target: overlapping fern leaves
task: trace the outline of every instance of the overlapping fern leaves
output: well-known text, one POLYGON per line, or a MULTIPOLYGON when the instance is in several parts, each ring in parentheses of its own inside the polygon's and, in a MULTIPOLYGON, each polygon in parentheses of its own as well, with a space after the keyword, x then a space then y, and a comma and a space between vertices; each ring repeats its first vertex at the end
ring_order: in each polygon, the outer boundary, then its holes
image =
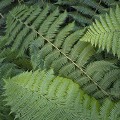
MULTIPOLYGON (((19 51, 18 56, 20 55, 24 55, 25 51, 28 50, 28 49, 30 45, 31 53, 31 60, 35 69, 39 68, 44 69, 48 69, 52 67, 56 75, 59 75, 65 77, 70 78, 74 80, 81 85, 84 90, 88 93, 99 99, 108 97, 108 96, 113 99, 117 97, 118 100, 120 97, 120 94, 116 95, 116 90, 114 86, 120 82, 118 82, 119 76, 114 80, 111 79, 111 81, 108 85, 108 80, 109 72, 113 73, 113 77, 117 74, 119 74, 119 70, 116 70, 120 68, 118 68, 113 65, 114 67, 109 69, 109 67, 112 65, 110 64, 106 62, 101 65, 107 65, 106 69, 102 68, 100 70, 105 72, 99 73, 101 71, 98 71, 99 75, 100 78, 97 78, 97 70, 94 72, 95 68, 94 70, 88 68, 86 69, 84 70, 85 65, 87 61, 95 52, 94 48, 89 44, 84 42, 82 42, 79 40, 83 35, 85 31, 86 30, 76 30, 75 27, 74 23, 68 23, 68 25, 64 26, 64 22, 67 18, 67 12, 65 11, 64 13, 60 13, 58 8, 55 9, 54 12, 50 12, 50 7, 48 6, 44 9, 43 10, 38 7, 36 10, 34 7, 18 6, 20 7, 17 7, 12 11, 10 13, 7 20, 7 34, 5 38, 1 42, 2 47, 1 48, 6 46, 10 46, 12 51, 16 51, 17 50, 19 51), (86 70, 93 71, 92 75, 86 70), (117 72, 118 73, 113 72, 113 70, 114 68, 117 72), (113 88, 111 92, 111 83, 113 88), (105 86, 101 85, 105 82, 105 86)), ((95 65, 93 62, 93 66, 95 65)), ((98 66, 99 68, 99 63, 98 66)))
POLYGON ((4 83, 3 79, 10 78, 18 74, 23 72, 23 70, 18 67, 18 66, 13 63, 8 62, 6 59, 7 58, 2 58, 0 55, 0 120, 13 120, 14 119, 14 115, 12 114, 13 115, 9 115, 10 111, 10 107, 9 106, 5 106, 6 102, 4 101, 5 97, 3 95, 4 90, 3 89, 4 83))
POLYGON ((102 105, 100 105, 98 101, 96 99, 92 98, 84 93, 79 87, 80 86, 72 81, 72 80, 60 77, 55 77, 52 70, 46 71, 41 71, 41 72, 38 70, 34 72, 26 72, 19 75, 10 79, 5 80, 6 83, 5 88, 5 93, 7 104, 11 106, 11 113, 14 112, 16 113, 16 118, 18 118, 21 120, 29 120, 27 119, 37 120, 41 119, 42 120, 48 120, 46 119, 53 120, 63 120, 61 119, 68 120, 118 120, 120 119, 120 113, 119 109, 120 103, 114 103, 107 99, 106 99, 102 105))
MULTIPOLYGON (((9 6, 10 6, 10 5, 12 2, 12 0, 1 0, 0 3, 0 21, 2 17, 3 18, 4 17, 3 14, 5 14, 5 8, 9 6), (4 11, 3 12, 3 10, 4 10, 4 11)), ((0 24, 1 24, 1 23, 0 22, 0 24)))
MULTIPOLYGON (((116 100, 120 98, 120 95, 118 91, 120 90, 120 68, 113 64, 113 63, 106 61, 97 61, 92 63, 86 67, 86 73, 93 78, 93 79, 102 89, 106 91, 106 93, 113 99, 111 100, 116 100)), ((95 98, 103 98, 105 97, 105 93, 104 95, 100 90, 99 91, 96 85, 91 82, 90 81, 85 75, 84 77, 82 77, 79 81, 81 85, 82 86, 83 86, 85 91, 87 91, 87 93, 92 93, 95 98)))
POLYGON ((38 56, 37 62, 35 61, 36 66, 35 67, 39 65, 40 63, 40 69, 52 67, 50 66, 53 65, 54 71, 60 75, 67 77, 71 76, 72 78, 77 77, 81 74, 79 69, 84 73, 82 69, 83 68, 79 68, 79 66, 83 66, 86 63, 90 56, 92 56, 95 52, 92 46, 89 44, 82 42, 79 41, 80 37, 84 34, 84 30, 75 30, 75 28, 74 23, 70 23, 63 28, 59 26, 63 25, 65 24, 63 24, 67 17, 67 13, 65 12, 61 14, 59 12, 58 8, 52 13, 47 17, 47 16, 49 12, 49 6, 47 6, 43 11, 39 8, 35 10, 33 7, 29 8, 25 6, 21 6, 17 8, 16 8, 9 14, 7 22, 7 34, 5 38, 1 41, 1 45, 3 45, 1 48, 5 46, 11 46, 12 51, 15 51, 19 49, 19 53, 18 55, 24 54, 25 49, 28 49, 29 45, 31 41, 34 41, 34 43, 31 45, 35 47, 35 48, 36 49, 31 48, 31 49, 35 54, 32 53, 32 60, 38 56), (37 49, 37 46, 34 46, 35 42, 38 46, 40 50, 38 50, 37 49), (40 11, 42 11, 40 15, 38 17, 35 15, 40 13, 40 11), (36 54, 34 50, 35 50, 40 54, 36 54), (74 61, 78 61, 75 64, 74 61), (66 56, 68 54, 70 57, 66 56))
POLYGON ((8 7, 10 5, 11 5, 12 0, 1 0, 0 3, 0 35, 1 35, 5 34, 3 30, 4 30, 5 18, 6 10, 9 10, 5 8, 8 7))
MULTIPOLYGON (((119 44, 120 34, 119 36, 120 21, 119 17, 120 9, 118 5, 115 9, 114 6, 118 0, 103 0, 99 1, 93 0, 72 1, 72 0, 66 2, 61 0, 62 4, 60 2, 56 3, 63 6, 59 8, 49 5, 40 7, 36 5, 30 6, 20 5, 16 7, 7 15, 6 30, 6 35, 1 37, 0 42, 0 58, 2 58, 0 64, 0 74, 1 78, 6 78, 14 76, 26 70, 32 70, 41 69, 34 72, 26 72, 11 79, 6 79, 6 83, 5 87, 6 91, 5 95, 8 103, 7 104, 11 106, 11 113, 16 113, 16 118, 20 118, 22 120, 29 120, 27 119, 35 120, 39 119, 48 120, 62 120, 60 119, 71 120, 120 120, 120 113, 119 109, 120 105, 120 68, 116 65, 117 58, 113 59, 112 61, 108 59, 99 61, 94 61, 94 55, 96 58, 96 49, 101 52, 101 49, 94 48, 92 45, 98 46, 98 47, 113 53, 119 57, 119 44), (69 16, 71 14, 75 17, 74 11, 77 11, 78 15, 82 16, 79 21, 82 26, 85 26, 91 24, 92 18, 101 13, 100 20, 97 19, 90 27, 82 29, 80 26, 76 26, 76 22, 72 21, 69 16), (82 17, 88 18, 91 22, 87 22, 82 17), (108 7, 112 7, 109 13, 108 12, 108 7), (103 13, 107 11, 106 15, 103 13), (53 71, 49 70, 51 67, 53 71), (68 8, 65 11, 64 8, 68 8), (44 69, 46 70, 39 72, 44 69), (88 93, 91 97, 87 95, 88 93)), ((0 119, 10 119, 6 111, 10 110, 2 106, 6 103, 1 101, 0 108, 0 119)), ((1 95, 4 89, 0 89, 0 100, 5 97, 1 95)), ((33 0, 26 0, 22 2, 34 3, 33 0)), ((3 88, 3 80, 0 80, 0 87, 3 88)), ((52 1, 53 4, 56 1, 52 1)))
POLYGON ((81 25, 83 26, 90 25, 98 15, 102 13, 102 14, 108 12, 111 5, 116 5, 114 4, 118 3, 119 0, 57 0, 57 1, 56 5, 57 4, 63 7, 63 8, 65 7, 66 9, 66 6, 69 12, 69 15, 81 25))
POLYGON ((103 50, 106 49, 108 53, 109 52, 112 52, 115 56, 117 53, 118 59, 120 56, 120 44, 119 46, 120 40, 120 15, 119 17, 120 13, 120 8, 118 5, 114 11, 114 9, 110 9, 110 13, 100 17, 100 20, 96 20, 95 23, 88 28, 88 30, 81 40, 82 41, 87 41, 92 43, 90 44, 97 46, 103 50))

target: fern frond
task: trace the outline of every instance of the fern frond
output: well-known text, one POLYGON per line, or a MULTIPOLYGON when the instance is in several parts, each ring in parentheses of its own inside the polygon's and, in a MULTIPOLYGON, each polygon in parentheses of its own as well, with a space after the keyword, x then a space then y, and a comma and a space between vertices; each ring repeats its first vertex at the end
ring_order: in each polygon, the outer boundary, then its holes
POLYGON ((18 68, 22 68, 26 70, 31 70, 32 69, 31 60, 30 62, 30 57, 28 55, 21 57, 17 57, 17 55, 18 51, 11 52, 11 49, 9 48, 1 50, 0 51, 0 58, 4 58, 4 60, 10 63, 13 63, 17 65, 18 66, 20 67, 18 68))
MULTIPOLYGON (((112 100, 117 99, 119 99, 120 98, 120 94, 118 92, 120 89, 120 84, 119 80, 120 78, 119 73, 120 75, 120 69, 112 63, 105 61, 97 61, 95 62, 94 62, 87 66, 86 70, 87 74, 93 78, 93 80, 95 80, 99 85, 100 86, 106 91, 108 91, 106 92, 110 94, 109 95, 114 99, 112 100), (116 87, 117 89, 117 90, 115 89, 116 87)), ((79 82, 80 82, 80 83, 87 92, 88 93, 93 93, 93 95, 95 98, 99 97, 103 98, 105 97, 103 93, 99 91, 97 87, 92 83, 90 81, 87 77, 82 77, 79 82)))
POLYGON ((52 0, 48 1, 50 0, 24 0, 24 3, 28 5, 38 5, 38 3, 40 7, 45 7, 47 3, 48 4, 51 4, 51 6, 53 1, 52 0))
MULTIPOLYGON (((26 72, 14 77, 11 79, 6 79, 5 82, 5 96, 8 98, 4 99, 7 101, 7 105, 11 106, 11 113, 15 112, 16 114, 16 118, 18 118, 21 120, 29 120, 27 119, 36 120, 40 120, 38 119, 45 120, 49 119, 52 120, 59 120, 63 119, 67 120, 74 120, 72 119, 79 120, 83 119, 88 120, 96 120, 101 120, 106 119, 104 120, 109 120, 109 117, 113 115, 114 111, 119 107, 120 103, 114 103, 107 99, 101 106, 98 101, 93 98, 92 98, 87 95, 80 89, 78 84, 74 83, 72 80, 56 76, 55 77, 52 70, 46 71, 40 71, 38 70, 34 72, 26 72)), ((119 118, 120 111, 119 110, 117 115, 116 113, 116 119, 114 120, 118 120, 119 118)))
POLYGON ((119 43, 120 37, 119 33, 120 23, 119 13, 120 14, 119 0, 55 0, 45 1, 45 3, 49 3, 54 5, 45 5, 42 0, 27 0, 23 1, 0 0, 0 18, 1 16, 3 21, 1 27, 1 18, 0 19, 0 36, 3 35, 0 38, 0 120, 11 120, 15 119, 26 120, 95 120, 120 120, 120 68, 118 57, 120 57, 120 47, 119 43), (95 18, 97 18, 93 24, 87 29, 85 26, 91 24, 95 18), (19 6, 15 7, 12 11, 8 12, 11 9, 19 2, 19 6), (92 45, 98 46, 100 48, 96 51, 92 45), (101 54, 101 58, 97 58, 97 54, 101 54), (20 3, 26 3, 30 5, 27 6, 20 3), (37 4, 30 6, 31 3, 35 3, 36 2, 37 4), (98 19, 98 14, 101 14, 100 19, 98 19), (106 56, 107 53, 112 51, 112 53, 106 56), (38 7, 38 1, 42 4, 38 7), (107 12, 111 6, 110 13, 107 12), (6 34, 4 37, 5 30, 6 28, 6 34), (116 2, 118 4, 115 9, 116 2), (83 25, 85 29, 82 29, 83 25), (107 52, 102 50, 105 50, 106 48, 107 52), (11 106, 11 112, 9 111, 11 106), (6 14, 7 16, 7 22, 6 19, 6 14), (27 72, 23 71, 27 70, 27 72), (100 60, 102 61, 95 61, 100 60))
MULTIPOLYGON (((10 36, 9 41, 6 42, 2 41, 2 45, 1 48, 5 47, 3 46, 8 46, 12 44, 12 51, 16 51, 18 48, 20 52, 19 52, 18 56, 23 55, 26 50, 27 50, 30 43, 35 39, 36 39, 37 35, 37 33, 35 32, 30 28, 23 26, 26 24, 34 26, 35 27, 33 28, 40 30, 38 29, 43 30, 43 25, 41 29, 40 28, 41 23, 45 20, 48 14, 50 9, 48 5, 44 10, 41 10, 39 7, 36 9, 32 7, 29 8, 23 5, 24 6, 17 7, 11 12, 12 13, 8 15, 7 24, 7 35, 6 39, 8 39, 8 36, 9 38, 10 36), (19 18, 24 22, 23 24, 19 21, 20 24, 17 23, 17 21, 19 18), (16 17, 13 15, 17 15, 18 18, 14 21, 13 19, 10 18, 16 17), (12 24, 12 26, 9 25, 12 24), (38 15, 39 14, 41 15, 38 15), (12 15, 14 16, 11 16, 12 15)), ((59 13, 55 13, 59 10, 56 10, 52 16, 50 15, 48 18, 48 23, 46 20, 46 25, 50 26, 52 21, 56 18, 55 16, 59 13), (52 18, 54 17, 54 19, 52 18)), ((45 32, 44 30, 43 32, 45 32)))
POLYGON ((14 9, 14 7, 17 3, 12 0, 0 0, 0 35, 3 35, 1 36, 5 35, 5 26, 6 20, 6 16, 9 12, 9 9, 10 11, 13 7, 14 9))
POLYGON ((70 12, 69 15, 71 17, 76 21, 79 23, 81 23, 79 24, 83 26, 87 25, 92 24, 92 20, 90 19, 88 19, 80 13, 76 12, 70 12))
POLYGON ((101 14, 108 12, 110 7, 111 7, 112 4, 114 6, 118 3, 117 0, 75 0, 77 1, 73 0, 57 0, 56 4, 64 8, 68 8, 67 9, 71 17, 78 23, 83 26, 90 25, 93 21, 95 17, 96 19, 98 15, 101 14))
MULTIPOLYGON (((111 82, 117 81, 117 78, 113 79, 107 86, 109 76, 105 78, 107 80, 102 83, 106 82, 105 83, 106 87, 103 87, 96 77, 94 77, 98 75, 93 76, 85 71, 84 67, 88 60, 95 52, 94 48, 89 44, 78 40, 83 36, 85 30, 76 30, 75 27, 74 23, 68 23, 68 25, 64 26, 64 21, 65 21, 67 17, 67 13, 66 12, 58 14, 58 8, 53 13, 49 14, 50 9, 48 5, 44 10, 43 9, 40 15, 35 18, 31 24, 29 24, 25 21, 30 17, 31 12, 34 11, 34 8, 29 8, 24 6, 20 6, 14 10, 10 14, 9 20, 10 19, 14 18, 14 23, 12 24, 19 22, 18 26, 15 27, 13 31, 18 27, 17 29, 19 29, 18 33, 14 34, 14 32, 9 32, 10 29, 8 27, 7 35, 11 37, 15 36, 16 39, 12 39, 7 42, 10 42, 11 48, 14 52, 16 50, 21 51, 19 52, 23 54, 25 53, 20 50, 25 51, 25 49, 21 49, 24 47, 19 47, 25 45, 27 49, 31 43, 30 51, 31 49, 31 60, 33 64, 35 69, 48 69, 53 68, 54 71, 56 75, 59 75, 65 77, 70 78, 74 80, 81 85, 83 85, 82 88, 90 94, 95 96, 98 99, 103 99, 107 97, 108 96, 112 99, 116 98, 119 99, 119 95, 114 95, 115 92, 111 93, 111 89, 109 87, 111 84, 111 82), (19 17, 19 14, 16 14, 16 9, 19 9, 18 10, 20 14, 21 9, 26 12, 26 16, 24 13, 23 17, 19 17), (47 26, 46 33, 41 33, 41 30, 44 30, 43 25, 47 26), (16 43, 18 43, 21 46, 18 46, 16 43), (25 29, 28 33, 26 35, 25 29), (20 44, 19 41, 22 41, 21 45, 20 44), (51 15, 56 17, 51 17, 51 15), (45 20, 46 24, 45 23, 43 20, 45 20), (42 29, 40 29, 41 27, 42 26, 42 29), (18 35, 21 34, 22 36, 18 35), (57 10, 57 15, 56 13, 57 10)), ((97 73, 100 75, 101 77, 102 73, 101 73, 97 73)), ((116 73, 117 74, 119 73, 119 69, 116 73)), ((115 76, 113 73, 113 77, 115 76)), ((101 78, 100 81, 102 82, 101 78)))
POLYGON ((110 120, 119 120, 120 119, 120 117, 118 117, 120 115, 120 113, 119 113, 120 102, 115 105, 114 108, 112 109, 110 117, 109 117, 110 120), (118 118, 117 117, 118 117, 118 118))
MULTIPOLYGON (((53 51, 52 47, 53 46, 57 49, 58 49, 60 53, 60 47, 62 47, 62 52, 63 50, 64 54, 70 53, 71 48, 77 46, 78 39, 83 35, 84 31, 77 31, 74 33, 73 33, 75 30, 75 26, 74 23, 70 23, 64 27, 60 27, 65 24, 64 23, 67 17, 67 12, 60 14, 58 8, 52 13, 47 17, 48 14, 50 10, 49 6, 47 6, 41 13, 40 11, 42 10, 31 8, 33 7, 29 8, 25 6, 19 6, 21 7, 17 7, 9 14, 7 22, 7 37, 10 36, 8 41, 4 43, 4 41, 1 42, 3 43, 2 47, 7 45, 11 45, 12 52, 17 50, 20 51, 19 54, 24 54, 25 50, 29 47, 30 43, 36 39, 39 40, 43 41, 43 42, 41 42, 43 45, 38 44, 40 45, 38 46, 44 46, 44 40, 41 40, 44 38, 37 37, 37 34, 42 34, 40 35, 44 36, 52 42, 52 46, 51 45, 47 44, 40 50, 42 51, 38 53, 41 54, 39 60, 41 61, 42 59, 42 62, 51 50, 53 51), (31 23, 30 24, 32 13, 33 10, 34 15, 36 10, 37 13, 40 12, 40 14, 37 18, 33 17, 34 21, 33 19, 31 23), (17 24, 18 21, 21 24, 17 24), (14 22, 12 18, 16 19, 14 20, 14 22), (9 25, 12 24, 12 26, 9 25), (74 41, 71 40, 74 39, 74 41), (66 41, 65 43, 63 42, 66 41), (63 44, 63 48, 62 46, 63 44)), ((83 64, 82 60, 83 61, 86 62, 93 53, 94 55, 94 51, 92 47, 89 47, 89 50, 91 50, 91 54, 87 54, 87 51, 83 53, 81 64, 82 66, 83 64)), ((80 54, 79 52, 78 55, 80 54)))
POLYGON ((6 58, 0 58, 0 82, 1 86, 3 86, 3 82, 2 78, 5 78, 12 77, 17 74, 22 72, 24 70, 18 69, 20 68, 13 63, 8 62, 4 59, 6 58))
POLYGON ((70 34, 71 30, 75 27, 73 27, 73 23, 71 23, 68 25, 60 31, 58 35, 56 36, 55 40, 52 45, 48 43, 44 44, 43 39, 39 39, 35 40, 35 44, 34 41, 31 46, 31 60, 35 69, 39 68, 44 69, 42 68, 48 69, 52 67, 55 73, 69 78, 70 74, 73 74, 71 73, 76 71, 74 70, 78 70, 80 69, 76 68, 76 65, 72 63, 69 59, 73 60, 71 61, 76 61, 76 64, 79 66, 83 66, 87 61, 95 52, 94 48, 89 44, 77 40, 83 35, 84 31, 85 30, 78 30, 70 34), (66 55, 69 56, 67 59, 66 55), (56 49, 52 47, 57 47, 56 49), (61 53, 62 51, 62 55, 61 53), (65 34, 62 34, 63 33, 65 34))
POLYGON ((6 58, 1 58, 0 56, 0 120, 13 120, 14 119, 14 115, 9 115, 10 109, 9 107, 5 106, 6 102, 4 100, 5 97, 3 95, 4 90, 3 89, 4 82, 3 81, 3 77, 5 79, 10 78, 14 76, 23 72, 23 70, 22 69, 18 69, 20 68, 13 63, 8 62, 4 59, 6 58))
POLYGON ((116 1, 114 0, 102 0, 103 2, 109 5, 114 3, 116 1))
POLYGON ((118 59, 120 56, 120 51, 119 47, 120 48, 119 44, 120 38, 120 30, 119 32, 120 26, 120 21, 119 16, 120 12, 120 8, 117 4, 115 11, 114 9, 110 9, 110 13, 105 15, 105 17, 100 16, 100 20, 96 20, 95 23, 88 28, 88 30, 81 40, 82 41, 92 42, 91 43, 91 44, 99 47, 100 48, 102 48, 102 50, 106 49, 108 53, 109 52, 111 51, 115 56, 117 53, 118 59))
POLYGON ((2 9, 11 4, 12 0, 1 0, 0 3, 0 11, 1 13, 2 9))
MULTIPOLYGON (((70 78, 76 81, 81 85, 81 88, 91 95, 98 99, 103 99, 107 97, 109 95, 112 100, 116 100, 120 99, 119 89, 120 84, 119 81, 119 77, 120 69, 111 62, 103 61, 93 62, 92 64, 88 65, 86 69, 85 70, 87 74, 88 75, 94 80, 92 81, 86 76, 82 75, 82 71, 81 73, 80 70, 76 68, 76 66, 68 61, 66 57, 60 55, 59 51, 52 50, 50 46, 48 48, 48 43, 47 45, 40 49, 40 51, 39 52, 38 47, 32 54, 32 59, 33 57, 35 61, 32 61, 34 67, 34 65, 41 69, 46 68, 46 69, 53 68, 55 74, 69 78, 70 78), (108 94, 106 94, 101 90, 103 90, 108 94), (46 57, 44 56, 43 55, 43 54, 47 56, 46 57), (47 52, 44 51, 48 50, 47 51, 47 52), (97 82, 97 86, 96 84, 97 82), (99 85, 99 89, 98 87, 99 85)), ((79 41, 74 47, 69 54, 70 54, 70 58, 74 61, 76 61, 76 64, 80 66, 85 64, 84 62, 86 61, 85 56, 87 56, 93 51, 90 51, 91 47, 89 44, 83 42, 83 43, 79 41)), ((63 50, 64 50, 64 54, 65 53, 69 51, 65 51, 67 47, 67 43, 66 46, 63 50)), ((67 38, 65 41, 66 41, 65 43, 67 42, 67 38)), ((35 48, 37 47, 32 47, 35 48)))

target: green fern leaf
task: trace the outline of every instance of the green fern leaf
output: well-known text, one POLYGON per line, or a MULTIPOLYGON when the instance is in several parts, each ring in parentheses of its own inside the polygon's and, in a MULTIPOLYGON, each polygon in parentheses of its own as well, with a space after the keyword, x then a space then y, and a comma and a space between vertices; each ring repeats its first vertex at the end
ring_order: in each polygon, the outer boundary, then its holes
MULTIPOLYGON (((24 6, 20 6, 20 8, 17 8, 12 12, 8 15, 12 17, 8 19, 14 18, 15 19, 13 23, 13 24, 17 22, 21 24, 18 24, 14 29, 13 27, 13 31, 17 29, 18 29, 18 33, 10 32, 9 34, 9 27, 7 30, 7 35, 13 37, 13 36, 17 39, 10 39, 9 43, 11 43, 11 48, 13 51, 18 50, 22 54, 24 54, 26 48, 27 49, 30 45, 31 56, 31 60, 34 68, 36 69, 40 68, 41 69, 48 69, 53 68, 54 71, 56 75, 59 75, 63 77, 69 78, 74 80, 81 85, 83 85, 82 87, 85 91, 91 95, 95 96, 98 99, 103 99, 107 97, 108 96, 112 99, 117 98, 118 100, 120 96, 116 94, 115 90, 111 90, 109 87, 114 81, 116 84, 118 78, 115 78, 114 79, 115 73, 113 76, 113 81, 112 79, 110 83, 108 83, 108 79, 110 76, 105 77, 105 82, 100 79, 103 74, 104 73, 98 73, 93 75, 93 76, 89 73, 87 69, 85 70, 84 71, 84 67, 88 60, 95 52, 94 48, 89 44, 78 40, 84 35, 85 31, 86 30, 76 30, 75 27, 74 23, 68 23, 68 25, 64 26, 64 22, 67 18, 67 14, 66 12, 62 13, 58 13, 58 8, 53 12, 47 16, 50 10, 49 6, 47 6, 43 11, 42 9, 39 17, 38 15, 35 19, 34 17, 33 23, 29 24, 25 21, 30 17, 31 12, 35 12, 34 7, 30 8, 24 6), (16 9, 18 9, 19 14, 22 8, 22 11, 26 11, 26 15, 24 14, 20 17, 16 15, 16 9), (43 29, 43 25, 46 26, 45 32, 41 33, 43 29), (105 87, 101 85, 105 83, 105 87), (99 77, 100 75, 100 78, 96 78, 99 77), (50 17, 53 16, 55 17, 50 17), (22 47, 25 46, 27 47, 22 47), (96 75, 99 74, 98 76, 96 75), (85 81, 83 80, 86 79, 85 81), (112 93, 110 92, 113 91, 112 93)), ((116 73, 116 74, 119 74, 119 69, 116 73)), ((110 69, 112 73, 116 72, 114 72, 110 69)), ((113 70, 114 71, 114 67, 113 70)))
MULTIPOLYGON (((120 69, 112 63, 105 61, 97 61, 95 62, 94 62, 87 66, 86 69, 87 74, 92 77, 95 82, 97 82, 100 87, 104 90, 111 96, 113 100, 116 100, 120 98, 120 94, 118 92, 120 89, 120 85, 119 81, 120 77, 119 75, 120 73, 120 69), (117 90, 115 89, 116 87, 117 89, 117 90)), ((103 98, 105 97, 103 93, 100 91, 98 89, 94 84, 90 82, 90 80, 86 77, 84 77, 79 80, 80 83, 83 87, 87 93, 91 93, 96 98, 98 97, 103 98)))
POLYGON ((3 95, 4 92, 3 87, 4 86, 3 77, 5 79, 10 78, 14 76, 23 72, 23 70, 21 69, 19 69, 19 67, 13 63, 11 63, 7 61, 6 62, 6 58, 2 58, 0 55, 0 120, 13 120, 14 119, 14 115, 12 114, 13 115, 9 115, 10 109, 8 106, 5 106, 6 102, 4 100, 5 97, 3 95))
MULTIPOLYGON (((80 89, 78 84, 74 83, 72 80, 60 77, 59 76, 55 77, 52 70, 46 71, 40 71, 38 70, 34 72, 26 72, 14 77, 11 79, 6 79, 5 82, 5 93, 7 104, 11 106, 11 113, 15 112, 16 114, 16 118, 18 118, 21 120, 29 120, 27 119, 36 120, 40 120, 38 119, 45 120, 49 119, 52 120, 59 120, 63 119, 67 120, 74 120, 72 119, 79 120, 83 119, 86 120, 101 120, 106 119, 104 120, 109 120, 109 117, 113 115, 114 111, 119 107, 119 103, 114 103, 109 100, 106 100, 101 106, 98 101, 93 98, 92 98, 87 95, 80 89)), ((119 116, 120 110, 117 115, 115 120, 116 120, 120 117, 119 116)))
POLYGON ((91 43, 91 44, 99 47, 100 48, 102 48, 102 50, 106 49, 108 53, 109 52, 111 51, 115 56, 116 53, 119 59, 120 55, 119 44, 120 38, 120 34, 119 36, 120 32, 119 30, 120 28, 120 21, 119 17, 120 11, 120 7, 118 6, 117 5, 115 11, 114 9, 110 9, 110 13, 108 15, 107 13, 105 17, 100 16, 100 21, 96 20, 95 23, 88 28, 88 30, 81 40, 82 41, 92 42, 91 43))
POLYGON ((100 1, 94 0, 56 0, 58 1, 54 4, 57 5, 58 5, 64 8, 64 6, 67 10, 71 18, 72 17, 78 24, 79 22, 79 25, 84 27, 84 26, 88 25, 92 25, 91 24, 94 20, 94 19, 99 17, 96 17, 100 14, 103 14, 109 11, 109 9, 111 6, 115 6, 118 2, 118 4, 120 3, 116 0, 98 0, 100 1))
MULTIPOLYGON (((7 24, 7 34, 5 40, 2 40, 2 44, 1 48, 4 48, 2 47, 11 45, 11 50, 14 51, 19 51, 18 57, 19 55, 23 55, 28 48, 32 41, 38 41, 38 40, 42 41, 40 45, 39 43, 39 48, 41 48, 41 51, 39 51, 39 56, 35 56, 38 57, 38 62, 39 60, 42 61, 38 63, 42 64, 44 60, 49 53, 57 49, 57 50, 60 54, 63 50, 62 54, 69 54, 71 51, 72 46, 73 48, 73 49, 81 46, 78 46, 78 39, 83 35, 84 31, 85 30, 79 31, 75 31, 75 27, 74 23, 70 23, 64 27, 60 27, 64 25, 64 22, 67 18, 67 12, 61 13, 59 13, 58 7, 55 11, 50 14, 50 10, 50 7, 48 6, 43 10, 42 10, 38 8, 36 9, 32 7, 29 8, 23 5, 24 6, 17 7, 12 11, 10 13, 8 17, 7 24), (38 14, 40 11, 40 15, 32 18, 35 19, 31 21, 31 16, 35 14, 35 15, 38 14), (45 41, 44 40, 45 38, 50 40, 49 41, 47 45, 45 41), (6 43, 6 40, 9 36, 9 39, 6 43), (50 15, 47 18, 47 16, 49 13, 50 15), (61 46, 62 48, 62 50, 60 50, 61 46), (12 18, 14 18, 14 22, 13 20, 12 18), (46 26, 45 28, 42 26, 46 26), (51 45, 49 44, 51 41, 51 45), (12 26, 9 25, 12 24, 12 26), (53 46, 54 48, 54 49, 52 48, 53 46), (36 10, 36 14, 35 13, 36 10), (73 42, 72 40, 73 38, 73 42)), ((79 65, 83 66, 86 63, 90 56, 92 56, 94 53, 94 49, 86 43, 85 44, 86 48, 87 47, 86 51, 85 48, 83 52, 75 49, 75 51, 78 51, 77 55, 78 55, 77 59, 78 58, 79 65), (86 52, 90 50, 91 51, 90 54, 89 54, 86 52), (82 52, 81 55, 80 57, 80 52, 82 52), (79 59, 81 56, 83 58, 79 59)), ((52 62, 51 60, 47 58, 50 62, 52 64, 52 62)), ((56 59, 56 56, 54 56, 53 59, 56 59)), ((49 67, 52 66, 52 65, 49 65, 49 67)), ((47 63, 46 59, 45 62, 47 63)), ((58 56, 60 57, 62 55, 58 56)), ((42 68, 44 67, 42 66, 41 66, 42 68)), ((70 73, 70 72, 71 71, 67 72, 70 73)))

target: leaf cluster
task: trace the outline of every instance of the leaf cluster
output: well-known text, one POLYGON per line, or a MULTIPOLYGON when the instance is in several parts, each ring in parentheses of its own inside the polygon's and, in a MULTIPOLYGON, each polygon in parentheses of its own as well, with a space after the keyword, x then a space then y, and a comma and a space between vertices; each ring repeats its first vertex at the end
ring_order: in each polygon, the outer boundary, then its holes
POLYGON ((120 30, 120 0, 51 0, 10 0, 0 0, 0 17, 1 15, 0 24, 0 120, 11 120, 15 119, 26 120, 97 120, 120 120, 120 67, 120 30))

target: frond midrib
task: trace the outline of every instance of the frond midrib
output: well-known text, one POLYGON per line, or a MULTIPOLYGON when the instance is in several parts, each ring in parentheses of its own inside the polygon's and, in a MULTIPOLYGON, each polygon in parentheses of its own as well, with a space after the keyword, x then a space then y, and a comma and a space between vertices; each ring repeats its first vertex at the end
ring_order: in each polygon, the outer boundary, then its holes
POLYGON ((37 34, 49 43, 57 50, 70 61, 77 67, 80 71, 92 81, 103 93, 104 94, 107 96, 110 96, 109 93, 108 93, 103 89, 102 88, 102 87, 98 85, 98 83, 94 81, 91 77, 91 76, 88 75, 83 68, 78 65, 68 56, 63 52, 56 46, 51 42, 50 41, 49 39, 45 37, 40 33, 37 31, 36 30, 33 26, 29 26, 27 23, 23 23, 20 19, 16 18, 10 11, 11 16, 19 22, 24 25, 28 28, 33 30, 33 32, 35 32, 37 34))

